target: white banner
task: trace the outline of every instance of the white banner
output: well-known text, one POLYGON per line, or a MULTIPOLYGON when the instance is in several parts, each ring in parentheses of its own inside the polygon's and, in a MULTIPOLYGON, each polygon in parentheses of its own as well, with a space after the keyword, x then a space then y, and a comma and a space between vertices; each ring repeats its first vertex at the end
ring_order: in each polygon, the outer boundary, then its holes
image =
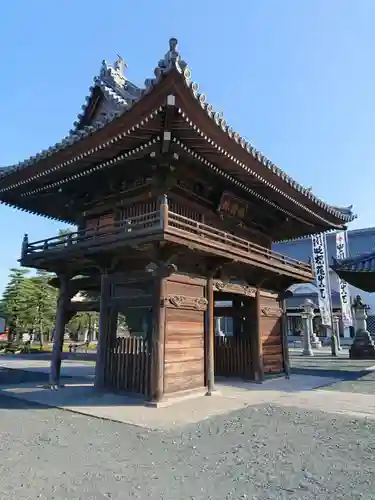
MULTIPOLYGON (((339 277, 338 277, 340 296, 342 315, 343 327, 349 327, 353 325, 353 322, 351 308, 350 292, 348 283, 339 277)), ((345 232, 337 232, 336 235, 336 259, 341 260, 347 258, 347 252, 346 237, 345 232)))
POLYGON ((312 236, 312 256, 314 269, 316 276, 316 280, 318 291, 318 303, 321 315, 322 325, 332 327, 331 314, 331 302, 329 280, 329 275, 328 271, 326 250, 325 235, 323 234, 317 234, 312 236))

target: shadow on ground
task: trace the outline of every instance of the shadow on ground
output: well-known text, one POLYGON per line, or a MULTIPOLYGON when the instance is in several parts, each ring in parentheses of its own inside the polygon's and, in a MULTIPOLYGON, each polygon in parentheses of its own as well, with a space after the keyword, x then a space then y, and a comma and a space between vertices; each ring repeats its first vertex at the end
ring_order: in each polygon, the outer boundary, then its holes
MULTIPOLYGON (((46 373, 38 371, 24 370, 17 369, 11 368, 0 368, 0 386, 15 385, 29 383, 37 383, 44 384, 48 383, 49 379, 49 375, 46 373)), ((67 380, 71 380, 71 377, 63 377, 67 380)))
MULTIPOLYGON (((34 359, 48 361, 51 359, 52 352, 34 352, 30 354, 11 354, 9 353, 0 355, 7 358, 14 359, 27 360, 34 359)), ((96 362, 96 351, 90 350, 87 352, 78 352, 74 353, 64 352, 62 354, 62 360, 85 361, 96 362)), ((1 356, 0 359, 1 362, 1 356)))
MULTIPOLYGON (((224 394, 234 388, 234 398, 242 392, 275 391, 283 393, 295 393, 309 391, 320 388, 327 390, 364 393, 371 394, 375 393, 375 360, 350 360, 347 352, 342 353, 336 358, 330 356, 329 352, 317 352, 314 357, 307 357, 301 356, 297 353, 292 353, 290 358, 291 366, 291 378, 279 377, 266 378, 263 384, 247 382, 241 380, 216 377, 217 388, 224 394)), ((2 391, 0 395, 0 408, 14 408, 13 403, 10 407, 9 398, 26 399, 41 408, 48 408, 52 406, 67 407, 90 407, 144 406, 144 399, 124 392, 112 393, 101 393, 93 388, 91 376, 87 377, 87 366, 76 366, 74 370, 74 376, 62 375, 61 382, 67 386, 55 391, 44 388, 48 383, 48 373, 40 369, 0 368, 0 384, 2 391)))
POLYGON ((30 401, 37 405, 37 408, 48 408, 56 406, 125 406, 144 406, 144 398, 128 393, 120 392, 101 392, 94 388, 92 383, 88 377, 77 377, 63 376, 60 378, 62 387, 57 390, 52 390, 46 387, 49 381, 49 374, 39 371, 34 371, 4 368, 0 368, 0 384, 1 388, 0 401, 0 409, 9 408, 9 399, 20 399, 30 401), (18 392, 12 392, 19 387, 18 392))

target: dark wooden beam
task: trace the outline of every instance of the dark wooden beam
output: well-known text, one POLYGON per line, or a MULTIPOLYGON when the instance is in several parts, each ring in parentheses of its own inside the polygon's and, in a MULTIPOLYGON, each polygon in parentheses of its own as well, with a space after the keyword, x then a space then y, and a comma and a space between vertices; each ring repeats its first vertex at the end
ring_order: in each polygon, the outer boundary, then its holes
POLYGON ((59 281, 60 285, 59 290, 59 295, 57 303, 56 319, 54 332, 53 335, 53 345, 50 372, 50 377, 49 381, 52 388, 57 388, 60 383, 60 378, 63 342, 64 340, 65 327, 67 320, 67 310, 69 299, 69 275, 59 275, 59 281))
POLYGON ((262 382, 264 377, 263 358, 262 332, 261 319, 261 301, 260 290, 258 287, 256 294, 256 327, 255 331, 253 335, 253 351, 254 355, 253 360, 254 366, 255 380, 258 382, 262 382))
POLYGON ((214 361, 214 299, 213 276, 209 276, 207 280, 207 284, 206 288, 207 298, 206 326, 206 353, 207 358, 206 367, 207 393, 208 396, 211 396, 215 388, 214 361))
POLYGON ((99 331, 97 349, 95 373, 95 387, 99 389, 103 389, 105 385, 106 358, 107 359, 106 351, 108 347, 106 341, 108 336, 108 332, 110 312, 111 290, 111 286, 107 270, 103 269, 101 277, 100 313, 99 318, 99 331))
POLYGON ((165 296, 166 288, 166 278, 163 274, 160 276, 156 275, 154 279, 155 279, 153 310, 153 332, 151 346, 151 401, 158 403, 163 399, 164 391, 164 357, 165 335, 165 320, 166 310, 163 298, 165 296))

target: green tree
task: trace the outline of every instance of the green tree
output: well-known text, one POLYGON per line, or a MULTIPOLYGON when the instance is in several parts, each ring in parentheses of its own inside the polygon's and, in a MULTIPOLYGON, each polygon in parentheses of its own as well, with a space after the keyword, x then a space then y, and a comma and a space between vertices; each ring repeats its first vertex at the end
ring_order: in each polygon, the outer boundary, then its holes
POLYGON ((33 318, 33 330, 39 333, 40 344, 42 348, 44 335, 51 332, 55 321, 57 301, 57 290, 49 284, 51 278, 50 274, 44 271, 38 271, 36 276, 29 278, 34 291, 31 302, 34 313, 33 318))
POLYGON ((31 308, 32 288, 28 279, 29 269, 13 268, 9 272, 9 279, 8 284, 4 292, 2 302, 2 306, 8 327, 13 334, 20 334, 22 329, 27 328, 30 323, 30 314, 32 317, 33 313, 31 308))
POLYGON ((60 237, 68 235, 73 233, 74 231, 73 229, 69 228, 64 228, 66 229, 61 229, 58 231, 58 235, 56 236, 60 237))
POLYGON ((56 306, 57 292, 49 283, 50 275, 44 271, 38 272, 36 276, 29 276, 30 271, 28 269, 16 268, 11 268, 9 274, 9 281, 2 298, 0 309, 5 319, 12 338, 15 334, 19 338, 22 333, 26 331, 31 331, 40 333, 41 344, 43 341, 43 334, 52 330, 56 311, 56 306))

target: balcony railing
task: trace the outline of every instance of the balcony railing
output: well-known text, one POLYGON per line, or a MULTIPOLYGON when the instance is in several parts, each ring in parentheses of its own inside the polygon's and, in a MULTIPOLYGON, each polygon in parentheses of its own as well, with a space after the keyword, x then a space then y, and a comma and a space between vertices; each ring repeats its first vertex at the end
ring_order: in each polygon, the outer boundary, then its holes
POLYGON ((26 234, 23 241, 21 260, 29 256, 39 254, 53 250, 60 250, 74 247, 74 248, 87 246, 92 247, 92 246, 101 245, 105 242, 120 239, 129 239, 155 232, 161 232, 163 228, 159 210, 118 221, 114 221, 109 224, 101 225, 94 229, 87 229, 29 243, 26 234))
POLYGON ((224 248, 231 253, 235 253, 244 257, 248 257, 260 263, 286 265, 291 266, 305 273, 312 273, 311 265, 283 255, 251 242, 226 232, 193 220, 172 212, 168 212, 168 231, 172 233, 181 235, 183 237, 196 240, 200 243, 208 245, 214 248, 224 248))
POLYGON ((226 232, 170 211, 165 200, 160 206, 159 210, 103 225, 93 229, 87 229, 47 239, 29 243, 26 234, 23 242, 22 249, 21 261, 28 260, 38 256, 43 257, 48 254, 70 249, 91 248, 95 246, 100 246, 117 241, 127 241, 151 235, 159 235, 179 237, 183 241, 187 240, 197 245, 212 249, 214 255, 216 250, 225 251, 229 257, 242 257, 260 265, 266 264, 279 268, 292 267, 296 272, 312 275, 311 265, 275 252, 266 248, 226 232))

